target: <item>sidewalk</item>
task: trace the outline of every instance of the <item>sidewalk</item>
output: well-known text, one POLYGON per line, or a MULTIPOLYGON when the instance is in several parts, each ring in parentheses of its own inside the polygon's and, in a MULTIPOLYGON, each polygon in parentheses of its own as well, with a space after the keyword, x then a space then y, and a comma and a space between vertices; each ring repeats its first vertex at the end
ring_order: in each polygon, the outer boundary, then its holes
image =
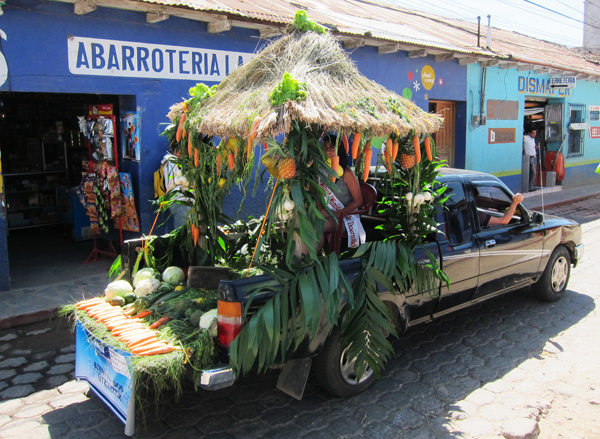
POLYGON ((539 189, 533 192, 523 194, 525 197, 523 204, 528 210, 541 210, 542 205, 546 208, 554 207, 573 202, 600 195, 600 183, 592 185, 582 186, 572 188, 564 189, 560 186, 552 188, 539 189))
POLYGON ((106 275, 96 275, 65 282, 61 282, 26 288, 19 288, 6 291, 0 293, 0 329, 4 329, 48 320, 53 317, 61 306, 69 303, 73 303, 84 298, 90 298, 103 292, 109 282, 106 275))

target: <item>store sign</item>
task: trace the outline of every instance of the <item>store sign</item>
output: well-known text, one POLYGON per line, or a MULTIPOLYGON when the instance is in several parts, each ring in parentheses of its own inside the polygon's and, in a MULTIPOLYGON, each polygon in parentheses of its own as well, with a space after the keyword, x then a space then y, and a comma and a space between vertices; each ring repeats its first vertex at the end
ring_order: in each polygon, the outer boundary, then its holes
POLYGON ((84 75, 168 79, 219 82, 238 66, 245 64, 251 60, 256 54, 251 53, 204 49, 195 47, 171 46, 112 40, 78 37, 68 37, 68 61, 70 73, 77 75, 84 75))
POLYGON ((591 105, 587 108, 589 108, 589 121, 600 121, 600 106, 591 106, 591 105))
POLYGON ((556 78, 542 79, 526 76, 518 76, 518 91, 520 94, 535 95, 542 95, 564 97, 571 96, 571 88, 565 87, 551 87, 551 79, 558 79, 556 78))
POLYGON ((518 120, 519 101, 503 100, 497 100, 489 99, 487 102, 487 116, 488 120, 518 120))
POLYGON ((488 128, 488 144, 514 143, 515 143, 516 139, 516 128, 488 128))
POLYGON ((599 139, 600 137, 600 127, 591 127, 590 130, 590 138, 595 139, 599 139))
POLYGON ((571 89, 576 87, 576 76, 564 76, 562 77, 557 77, 549 78, 550 88, 557 89, 555 88, 571 89))

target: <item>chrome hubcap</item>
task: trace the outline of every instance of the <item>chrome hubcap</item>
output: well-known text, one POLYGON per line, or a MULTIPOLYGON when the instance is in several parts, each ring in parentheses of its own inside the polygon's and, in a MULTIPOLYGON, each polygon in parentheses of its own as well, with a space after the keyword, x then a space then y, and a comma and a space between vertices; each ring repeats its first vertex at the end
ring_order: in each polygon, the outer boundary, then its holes
POLYGON ((568 276, 569 268, 567 261, 565 257, 561 256, 556 261, 553 267, 552 272, 551 281, 552 287, 555 292, 560 292, 564 288, 567 281, 568 276))
POLYGON ((355 365, 356 357, 350 361, 347 360, 346 355, 348 349, 345 349, 340 358, 340 371, 341 375, 345 382, 351 385, 356 385, 361 383, 367 380, 373 373, 372 369, 368 365, 360 380, 357 380, 357 378, 354 367, 355 365))

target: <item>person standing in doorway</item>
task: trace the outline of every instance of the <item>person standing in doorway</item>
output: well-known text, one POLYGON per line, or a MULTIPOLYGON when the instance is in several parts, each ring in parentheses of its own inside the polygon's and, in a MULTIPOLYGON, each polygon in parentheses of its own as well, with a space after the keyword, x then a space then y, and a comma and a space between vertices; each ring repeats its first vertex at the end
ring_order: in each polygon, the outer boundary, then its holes
POLYGON ((536 167, 537 163, 536 154, 536 150, 540 145, 536 145, 535 138, 537 133, 535 129, 530 129, 524 138, 523 149, 523 154, 529 157, 529 191, 535 191, 534 184, 536 173, 536 167))

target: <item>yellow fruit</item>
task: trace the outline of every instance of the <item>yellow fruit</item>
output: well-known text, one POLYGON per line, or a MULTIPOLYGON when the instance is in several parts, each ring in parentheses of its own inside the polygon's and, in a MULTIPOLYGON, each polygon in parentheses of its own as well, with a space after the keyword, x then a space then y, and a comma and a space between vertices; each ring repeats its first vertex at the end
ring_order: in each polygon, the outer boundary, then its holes
POLYGON ((277 167, 274 166, 272 167, 267 168, 268 172, 275 178, 277 178, 279 175, 279 171, 277 167))
POLYGON ((221 178, 218 183, 218 187, 220 188, 225 185, 225 184, 227 180, 225 178, 221 178))
POLYGON ((400 166, 405 169, 410 169, 415 166, 416 162, 416 157, 413 155, 402 153, 399 160, 400 162, 400 166))
POLYGON ((176 287, 175 287, 174 291, 180 291, 184 289, 184 287, 182 286, 178 286, 176 287))
POLYGON ((263 165, 267 168, 272 168, 277 164, 277 160, 272 156, 270 156, 264 155, 261 161, 263 165))
POLYGON ((279 172, 279 176, 284 179, 289 179, 295 176, 296 170, 296 165, 294 160, 290 157, 280 158, 277 168, 279 172))

